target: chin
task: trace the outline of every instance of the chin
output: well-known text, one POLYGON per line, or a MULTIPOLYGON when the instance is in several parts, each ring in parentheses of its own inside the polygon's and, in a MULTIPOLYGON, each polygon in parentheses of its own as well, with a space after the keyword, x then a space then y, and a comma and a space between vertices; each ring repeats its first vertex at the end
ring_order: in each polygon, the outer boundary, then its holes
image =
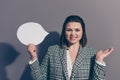
POLYGON ((74 41, 70 42, 70 44, 76 44, 78 42, 72 42, 74 41))

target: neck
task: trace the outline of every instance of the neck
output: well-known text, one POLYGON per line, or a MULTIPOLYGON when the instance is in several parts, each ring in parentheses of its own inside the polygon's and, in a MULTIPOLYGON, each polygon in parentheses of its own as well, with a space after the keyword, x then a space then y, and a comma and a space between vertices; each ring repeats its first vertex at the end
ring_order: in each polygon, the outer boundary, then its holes
POLYGON ((68 49, 78 49, 80 46, 80 44, 72 44, 68 46, 68 49))

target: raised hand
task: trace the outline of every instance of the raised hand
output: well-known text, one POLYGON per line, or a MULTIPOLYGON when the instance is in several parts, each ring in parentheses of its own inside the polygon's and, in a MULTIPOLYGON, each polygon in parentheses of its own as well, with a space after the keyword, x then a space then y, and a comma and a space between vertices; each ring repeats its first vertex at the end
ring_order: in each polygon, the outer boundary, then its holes
POLYGON ((28 51, 30 55, 32 61, 33 60, 37 59, 37 49, 35 45, 31 43, 28 45, 28 51))
POLYGON ((110 48, 106 50, 101 50, 97 52, 96 56, 96 60, 102 63, 104 58, 106 57, 113 52, 114 49, 112 48, 110 48))

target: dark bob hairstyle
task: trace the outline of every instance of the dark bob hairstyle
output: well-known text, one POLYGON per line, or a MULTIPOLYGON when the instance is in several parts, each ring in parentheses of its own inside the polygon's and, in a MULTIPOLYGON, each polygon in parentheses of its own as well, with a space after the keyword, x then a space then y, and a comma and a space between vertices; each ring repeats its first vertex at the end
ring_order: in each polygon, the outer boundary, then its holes
POLYGON ((68 16, 64 22, 61 35, 60 38, 60 44, 63 49, 64 46, 68 46, 68 42, 65 35, 66 25, 70 22, 78 22, 82 25, 83 33, 82 37, 80 41, 80 45, 83 47, 85 47, 86 43, 87 45, 87 40, 85 28, 85 24, 82 18, 76 15, 70 15, 72 16, 68 16))

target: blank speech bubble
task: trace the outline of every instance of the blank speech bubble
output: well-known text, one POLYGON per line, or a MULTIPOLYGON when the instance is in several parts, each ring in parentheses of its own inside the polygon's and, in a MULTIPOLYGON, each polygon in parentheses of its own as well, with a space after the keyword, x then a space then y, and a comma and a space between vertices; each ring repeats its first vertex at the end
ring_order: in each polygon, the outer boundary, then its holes
POLYGON ((29 45, 27 44, 31 43, 35 45, 37 45, 41 43, 49 33, 46 31, 44 29, 39 23, 32 22, 28 22, 23 24, 18 28, 17 33, 17 37, 20 42, 25 45, 29 45))

